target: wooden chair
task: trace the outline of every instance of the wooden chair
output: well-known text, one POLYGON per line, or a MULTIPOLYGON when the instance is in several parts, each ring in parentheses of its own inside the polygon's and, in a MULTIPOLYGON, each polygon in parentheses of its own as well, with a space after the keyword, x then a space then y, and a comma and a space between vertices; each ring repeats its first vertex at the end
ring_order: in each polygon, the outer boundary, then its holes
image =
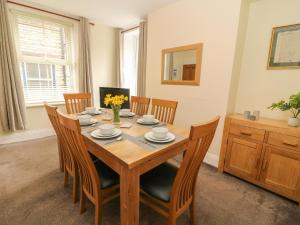
POLYGON ((191 224, 195 225, 195 216, 194 201, 196 181, 199 169, 204 158, 213 139, 218 123, 220 117, 217 117, 210 122, 200 125, 193 125, 190 132, 188 148, 185 152, 183 160, 179 168, 169 163, 164 163, 141 176, 141 201, 162 215, 168 218, 168 225, 176 225, 176 220, 185 210, 190 209, 191 224))
POLYGON ((176 101, 165 100, 159 99, 152 99, 152 103, 151 114, 155 116, 155 118, 161 120, 159 121, 167 123, 169 124, 173 124, 175 116, 177 106, 178 102, 176 101))
POLYGON ((87 197, 95 206, 95 225, 100 225, 102 216, 102 204, 105 204, 119 195, 119 175, 99 160, 93 161, 89 153, 86 148, 83 138, 81 134, 81 130, 78 119, 74 119, 58 111, 59 120, 63 128, 62 128, 64 139, 68 144, 74 151, 76 160, 77 160, 79 167, 80 181, 81 185, 80 190, 80 213, 82 213, 86 210, 85 203, 87 197))
POLYGON ((90 107, 91 105, 91 97, 92 97, 91 93, 72 93, 68 94, 64 94, 65 103, 66 105, 66 109, 68 114, 79 113, 85 110, 86 107, 90 107))
POLYGON ((78 181, 79 183, 78 167, 75 160, 71 150, 68 146, 64 140, 61 126, 59 122, 57 111, 57 107, 53 106, 51 106, 45 103, 44 105, 51 123, 56 133, 58 141, 58 147, 60 154, 60 159, 62 162, 64 174, 64 187, 67 187, 68 182, 68 178, 69 176, 73 177, 73 200, 75 204, 78 200, 78 181))
POLYGON ((148 112, 150 102, 150 98, 144 97, 135 96, 131 96, 131 112, 135 112, 134 113, 141 116, 147 114, 148 112))

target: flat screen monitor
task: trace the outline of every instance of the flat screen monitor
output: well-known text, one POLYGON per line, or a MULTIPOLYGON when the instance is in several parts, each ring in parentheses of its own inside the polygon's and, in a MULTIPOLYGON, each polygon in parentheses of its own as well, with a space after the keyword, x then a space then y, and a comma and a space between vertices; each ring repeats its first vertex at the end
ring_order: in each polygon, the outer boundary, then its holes
POLYGON ((105 87, 101 87, 99 88, 100 98, 100 107, 103 108, 111 108, 110 106, 106 106, 104 103, 104 100, 107 94, 111 94, 113 96, 117 95, 121 95, 128 96, 128 101, 125 101, 123 105, 122 106, 123 109, 130 109, 130 90, 126 88, 119 88, 105 87))

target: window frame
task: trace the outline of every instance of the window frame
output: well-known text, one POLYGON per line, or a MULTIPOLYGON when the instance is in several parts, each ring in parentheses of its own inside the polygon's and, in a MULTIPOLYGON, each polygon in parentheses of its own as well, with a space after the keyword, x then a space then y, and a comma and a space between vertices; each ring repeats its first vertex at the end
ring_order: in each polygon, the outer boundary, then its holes
MULTIPOLYGON (((19 67, 23 64, 29 63, 44 64, 51 66, 54 65, 61 66, 65 66, 69 68, 70 72, 70 85, 73 93, 78 90, 77 77, 77 49, 74 43, 78 40, 75 38, 77 31, 77 26, 74 22, 67 19, 55 16, 51 16, 46 14, 31 10, 20 9, 12 7, 8 9, 10 13, 11 25, 12 31, 17 54, 18 63, 19 67), (66 59, 50 59, 45 57, 27 56, 22 55, 20 51, 20 46, 17 15, 31 17, 40 20, 46 20, 63 26, 65 30, 65 39, 71 43, 69 44, 64 43, 64 47, 66 52, 66 59)), ((42 106, 44 103, 43 99, 41 102, 26 102, 25 98, 25 106, 28 107, 42 106)), ((63 99, 59 100, 54 99, 46 101, 55 105, 60 105, 65 103, 63 99)), ((22 87, 25 92, 24 87, 23 78, 22 78, 22 87)), ((20 76, 22 76, 22 72, 20 68, 20 71, 20 76)), ((53 79, 52 73, 51 78, 53 79)))

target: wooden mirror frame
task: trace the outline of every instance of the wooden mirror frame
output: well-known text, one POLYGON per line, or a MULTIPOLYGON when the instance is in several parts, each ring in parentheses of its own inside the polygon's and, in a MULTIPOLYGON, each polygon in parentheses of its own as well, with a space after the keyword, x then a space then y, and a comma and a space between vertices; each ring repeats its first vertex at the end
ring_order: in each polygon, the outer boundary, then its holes
POLYGON ((195 44, 177 47, 165 49, 162 50, 161 67, 161 84, 176 85, 190 85, 199 86, 200 84, 200 79, 201 67, 202 59, 203 43, 199 43, 195 44), (171 53, 184 51, 188 51, 189 50, 195 50, 196 52, 196 63, 195 76, 195 80, 165 80, 164 77, 165 60, 165 56, 167 53, 171 53))

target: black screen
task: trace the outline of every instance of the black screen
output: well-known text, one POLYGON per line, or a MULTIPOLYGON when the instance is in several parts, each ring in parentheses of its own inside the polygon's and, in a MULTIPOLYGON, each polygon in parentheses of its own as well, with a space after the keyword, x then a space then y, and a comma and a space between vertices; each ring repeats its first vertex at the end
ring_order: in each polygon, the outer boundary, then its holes
POLYGON ((125 101, 122 106, 123 109, 130 109, 130 90, 125 88, 119 88, 105 87, 101 87, 99 88, 100 96, 100 107, 103 108, 110 108, 109 104, 107 107, 104 103, 104 100, 107 94, 111 94, 113 96, 117 95, 121 95, 128 96, 128 101, 125 101))

